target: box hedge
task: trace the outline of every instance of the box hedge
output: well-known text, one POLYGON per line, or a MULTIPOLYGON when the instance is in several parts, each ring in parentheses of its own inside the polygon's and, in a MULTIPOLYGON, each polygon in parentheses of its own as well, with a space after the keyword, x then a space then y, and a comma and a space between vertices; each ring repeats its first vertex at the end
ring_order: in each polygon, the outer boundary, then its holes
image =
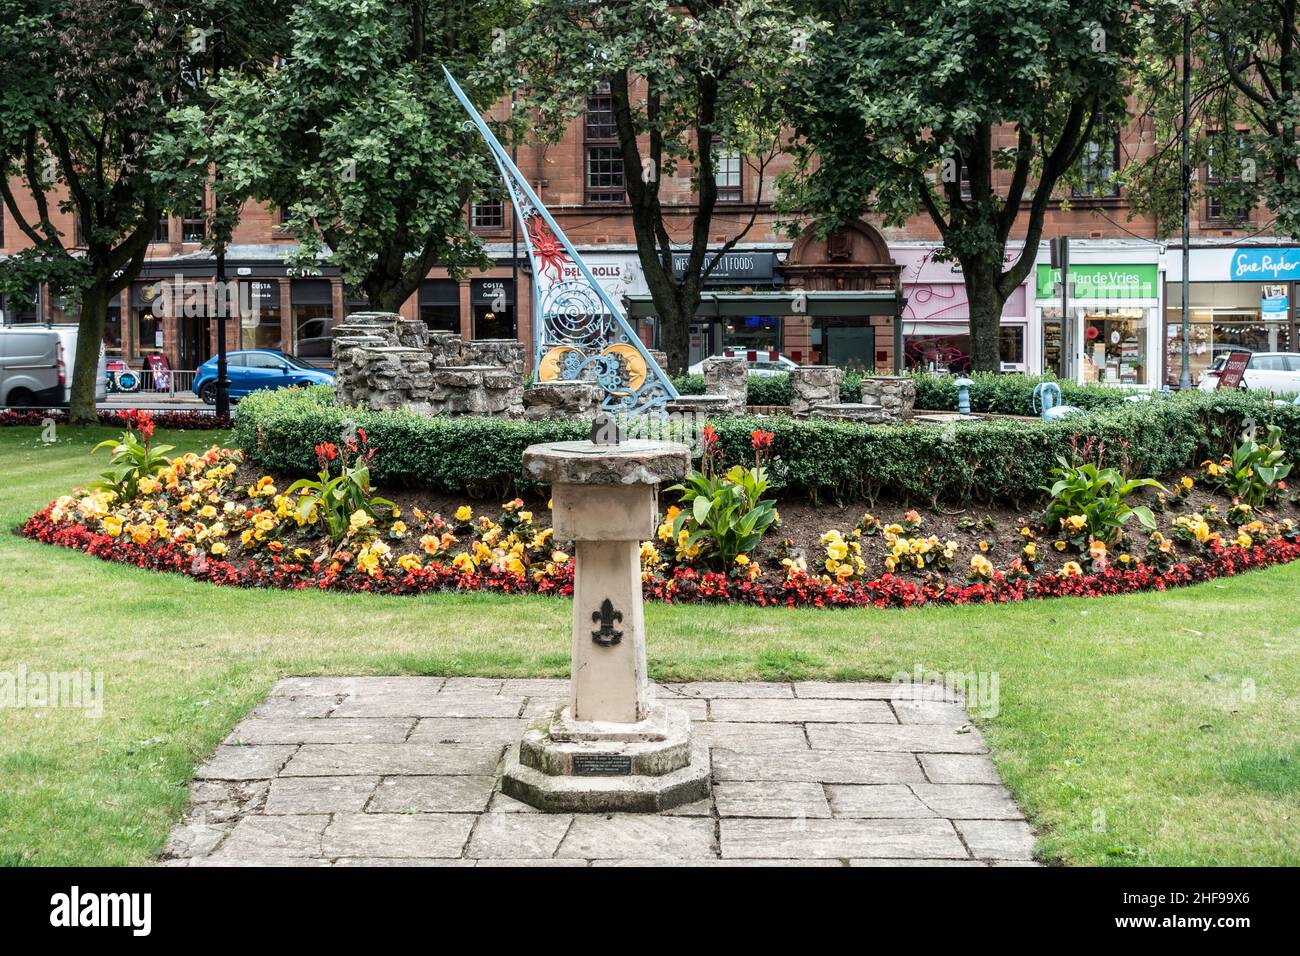
MULTIPOLYGON (((1118 406, 1130 392, 1103 385, 1081 385, 1047 376, 1032 376, 986 373, 974 373, 971 377, 970 398, 973 412, 1033 417, 1033 390, 1042 381, 1056 381, 1062 391, 1064 403, 1088 410, 1118 406)), ((917 387, 916 409, 954 412, 958 406, 957 376, 914 373, 913 378, 917 387)), ((752 405, 787 406, 791 404, 791 391, 788 373, 768 376, 750 376, 748 383, 748 403, 752 405)), ((841 385, 841 401, 858 402, 863 373, 847 371, 841 385)), ((682 395, 704 394, 705 388, 703 375, 683 375, 672 380, 682 395)))
MULTIPOLYGON (((1198 392, 1116 404, 1057 421, 982 420, 889 427, 784 418, 723 417, 713 422, 725 463, 753 461, 750 433, 759 428, 774 432, 772 474, 774 487, 818 499, 894 498, 919 504, 1003 501, 1018 504, 1037 499, 1059 457, 1083 457, 1117 466, 1131 476, 1174 476, 1228 451, 1246 420, 1280 424, 1286 449, 1300 449, 1300 406, 1277 406, 1263 397, 1198 392)), ((236 442, 264 469, 302 475, 315 470, 315 444, 339 440, 360 426, 377 452, 374 473, 380 483, 422 486, 479 497, 506 495, 522 488, 521 453, 531 443, 584 438, 589 426, 580 420, 512 421, 484 418, 422 418, 406 412, 379 412, 333 406, 328 386, 255 393, 237 406, 236 442)))

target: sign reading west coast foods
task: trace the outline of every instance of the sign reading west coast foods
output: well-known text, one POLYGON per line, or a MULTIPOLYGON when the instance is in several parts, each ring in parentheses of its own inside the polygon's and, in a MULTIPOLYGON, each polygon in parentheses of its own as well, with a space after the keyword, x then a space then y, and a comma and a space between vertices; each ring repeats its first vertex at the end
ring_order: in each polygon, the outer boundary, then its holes
POLYGON ((1229 269, 1229 278, 1233 281, 1274 282, 1300 280, 1300 248, 1251 248, 1234 250, 1229 269))

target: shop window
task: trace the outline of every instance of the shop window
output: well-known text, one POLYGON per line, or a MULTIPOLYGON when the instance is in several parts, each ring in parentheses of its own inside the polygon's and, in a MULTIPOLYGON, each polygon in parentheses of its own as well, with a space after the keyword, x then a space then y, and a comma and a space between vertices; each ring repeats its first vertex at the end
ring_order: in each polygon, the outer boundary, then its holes
POLYGON ((471 284, 471 299, 473 315, 473 338, 478 339, 515 339, 517 335, 511 293, 511 279, 491 280, 477 280, 471 284))
POLYGON ((460 333, 461 327, 460 294, 459 283, 448 279, 433 279, 422 282, 419 294, 419 316, 431 331, 439 331, 460 333))
POLYGON ((1111 309, 1088 309, 1083 316, 1083 378, 1085 382, 1100 382, 1108 384, 1133 385, 1146 383, 1146 310, 1142 308, 1115 308, 1111 309))
MULTIPOLYGON (((942 374, 965 374, 971 370, 971 346, 968 322, 910 322, 904 321, 904 364, 907 369, 919 369, 942 374)), ((1003 367, 1024 367, 1025 359, 1026 325, 1004 322, 999 329, 999 357, 1003 367)))
POLYGON ((252 281, 250 285, 248 305, 241 317, 241 347, 245 349, 268 349, 279 350, 281 346, 281 314, 278 282, 266 281, 252 281))
POLYGON ((294 280, 291 284, 291 318, 294 331, 294 354, 301 358, 328 359, 332 353, 332 338, 333 300, 331 283, 323 280, 294 280))
POLYGON ((617 132, 611 95, 607 84, 603 84, 597 92, 587 98, 584 129, 585 137, 585 186, 586 202, 594 204, 620 203, 625 199, 625 172, 622 154, 617 142, 617 132))
POLYGON ((781 340, 781 328, 779 316, 737 316, 726 319, 722 325, 721 341, 723 349, 740 353, 751 351, 768 352, 779 349, 781 340))
POLYGON ((120 297, 114 296, 108 307, 103 336, 103 344, 107 355, 122 356, 123 348, 120 297))
POLYGON ((500 199, 471 204, 470 222, 472 229, 487 230, 500 230, 504 228, 505 222, 504 202, 500 199))
POLYGON ((140 355, 163 352, 163 317, 155 313, 153 304, 156 300, 157 287, 151 286, 138 287, 142 293, 133 303, 130 316, 130 337, 134 353, 140 355))

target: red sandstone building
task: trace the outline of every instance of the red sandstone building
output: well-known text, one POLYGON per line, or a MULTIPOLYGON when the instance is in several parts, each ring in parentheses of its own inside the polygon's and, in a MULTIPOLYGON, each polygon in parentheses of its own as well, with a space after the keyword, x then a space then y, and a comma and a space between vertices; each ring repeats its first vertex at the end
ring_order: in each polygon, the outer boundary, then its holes
MULTIPOLYGON (((829 290, 895 289, 901 293, 899 317, 742 316, 697 321, 691 335, 691 362, 727 350, 779 350, 798 361, 886 370, 894 365, 894 321, 902 322, 903 366, 963 371, 968 355, 968 310, 959 267, 936 260, 937 234, 928 219, 918 217, 901 229, 882 229, 864 220, 822 241, 786 238, 774 228, 772 169, 760 187, 755 164, 734 153, 718 158, 720 201, 713 226, 716 247, 738 232, 759 204, 755 225, 713 273, 709 285, 715 291, 763 292, 795 286, 829 290)), ((1115 170, 1144 147, 1130 128, 1109 142, 1096 142, 1084 158, 1089 188, 1062 191, 1049 212, 1043 235, 1072 237, 1073 300, 1083 379, 1155 387, 1178 379, 1181 249, 1159 240, 1154 222, 1130 216, 1127 200, 1111 185, 1115 170)), ((1192 365, 1194 375, 1225 347, 1285 352, 1296 349, 1295 287, 1300 278, 1300 247, 1271 237, 1265 209, 1234 215, 1210 201, 1194 209, 1191 258, 1192 365)), ((614 299, 647 292, 637 257, 607 96, 595 96, 558 145, 520 150, 518 165, 614 299)), ((321 364, 329 363, 330 329, 348 313, 369 308, 337 275, 295 276, 284 261, 291 244, 274 211, 252 203, 246 206, 227 253, 227 276, 249 284, 245 300, 258 306, 228 328, 228 348, 276 348, 321 364)), ((193 369, 215 352, 216 322, 196 309, 154 309, 165 281, 208 282, 214 275, 214 258, 203 248, 204 224, 198 197, 193 208, 161 218, 143 273, 111 307, 105 344, 111 356, 134 366, 160 354, 172 369, 193 369)), ((468 338, 519 338, 531 354, 528 272, 521 239, 515 261, 509 203, 478 203, 465 212, 495 263, 492 269, 456 282, 436 267, 401 311, 468 338)), ((1060 351, 1060 293, 1043 244, 1034 270, 1005 306, 1001 335, 1003 369, 1035 372, 1053 368, 1060 351)), ((63 304, 39 290, 28 300, 3 302, 5 323, 68 320, 63 304)), ((664 185, 664 197, 678 217, 669 223, 671 234, 686 239, 693 207, 687 169, 664 185)), ((5 210, 0 255, 16 252, 27 244, 5 210)), ((653 319, 639 327, 648 344, 657 344, 653 319)))

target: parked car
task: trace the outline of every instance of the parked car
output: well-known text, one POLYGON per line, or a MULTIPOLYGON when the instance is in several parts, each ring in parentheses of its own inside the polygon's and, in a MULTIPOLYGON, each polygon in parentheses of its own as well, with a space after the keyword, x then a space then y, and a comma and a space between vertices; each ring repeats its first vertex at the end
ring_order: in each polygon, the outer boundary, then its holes
MULTIPOLYGON (((729 350, 720 355, 712 356, 711 359, 732 359, 739 358, 745 360, 749 374, 764 377, 787 373, 793 368, 798 368, 798 363, 774 350, 729 350)), ((704 362, 710 359, 705 359, 689 367, 687 372, 692 375, 703 375, 704 362)))
MULTIPOLYGON (((0 326, 0 406, 51 407, 66 406, 70 401, 73 370, 78 338, 77 325, 24 324, 0 326)), ((98 352, 95 401, 103 401, 106 396, 106 355, 101 342, 98 352)))
MULTIPOLYGON (((299 385, 330 384, 334 381, 332 372, 314 367, 297 358, 275 350, 242 350, 228 353, 227 359, 230 399, 236 400, 260 389, 275 389, 299 385)), ((215 404, 216 392, 217 358, 213 357, 199 367, 194 377, 193 390, 206 404, 215 404)))
MULTIPOLYGON (((1241 383, 1241 388, 1262 390, 1277 395, 1300 393, 1300 353, 1268 352, 1257 352, 1252 354, 1241 383)), ((1216 357, 1211 366, 1201 374, 1198 385, 1201 391, 1215 391, 1218 387, 1220 375, 1228 360, 1228 352, 1216 357)))

